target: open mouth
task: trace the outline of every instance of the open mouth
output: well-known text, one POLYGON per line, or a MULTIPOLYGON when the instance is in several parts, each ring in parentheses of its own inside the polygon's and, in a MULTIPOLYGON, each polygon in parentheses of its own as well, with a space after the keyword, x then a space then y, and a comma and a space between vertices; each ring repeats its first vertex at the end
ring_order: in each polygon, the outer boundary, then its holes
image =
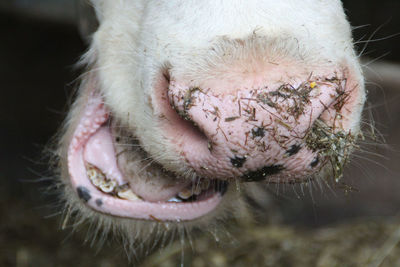
POLYGON ((114 147, 114 137, 109 125, 110 115, 100 96, 92 93, 77 127, 73 135, 68 151, 68 166, 71 182, 79 197, 83 201, 94 210, 110 215, 129 218, 159 221, 187 221, 196 219, 210 213, 218 206, 227 190, 229 184, 225 181, 202 179, 198 178, 192 181, 184 180, 165 187, 165 194, 161 197, 147 197, 152 195, 151 186, 143 182, 139 188, 131 184, 133 180, 123 175, 118 166, 117 159, 117 154, 114 147))
MULTIPOLYGON (((157 151, 148 158, 144 148, 137 141, 129 127, 119 124, 104 104, 103 97, 92 91, 84 108, 68 149, 68 167, 72 185, 80 199, 93 209, 106 214, 129 218, 162 221, 190 221, 206 215, 216 209, 221 202, 228 186, 227 180, 239 177, 244 182, 265 181, 275 183, 299 183, 306 182, 330 162, 336 182, 342 177, 343 167, 355 145, 357 136, 350 130, 348 116, 357 104, 357 91, 348 87, 346 78, 337 78, 335 73, 333 78, 322 76, 313 82, 309 81, 311 77, 297 87, 286 85, 278 85, 276 90, 269 89, 262 95, 255 90, 245 90, 247 97, 231 95, 226 97, 208 96, 206 91, 196 98, 200 102, 194 104, 193 92, 200 93, 200 89, 189 89, 189 98, 182 94, 179 98, 187 108, 196 119, 192 126, 170 105, 173 101, 165 96, 175 88, 170 87, 162 93, 156 94, 161 99, 156 99, 159 106, 156 110, 162 115, 161 130, 169 135, 169 139, 176 143, 183 160, 174 162, 178 170, 177 174, 164 169, 170 161, 157 161, 157 151), (186 170, 180 171, 180 165, 189 164, 188 171, 195 171, 193 176, 187 175, 186 170), (232 117, 236 110, 235 102, 239 108, 239 116, 232 117), (298 103, 310 104, 304 108, 298 103), (249 116, 243 115, 248 110, 249 116)), ((142 142, 146 138, 146 134, 142 134, 142 142)))

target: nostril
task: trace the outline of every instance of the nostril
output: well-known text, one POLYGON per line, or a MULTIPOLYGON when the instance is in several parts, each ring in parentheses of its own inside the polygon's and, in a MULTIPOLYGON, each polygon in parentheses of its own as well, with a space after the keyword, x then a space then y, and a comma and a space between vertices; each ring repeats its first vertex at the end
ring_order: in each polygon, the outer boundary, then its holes
MULTIPOLYGON (((185 120, 190 121, 192 121, 195 126, 196 124, 192 119, 191 115, 189 113, 190 109, 197 104, 196 101, 197 94, 200 89, 199 87, 191 87, 187 89, 185 89, 179 88, 177 91, 175 87, 173 91, 169 88, 168 93, 168 98, 170 102, 171 107, 185 120)), ((173 81, 173 85, 169 84, 169 87, 172 87, 176 86, 173 81)))
MULTIPOLYGON (((175 129, 179 130, 180 129, 185 131, 180 134, 189 134, 193 136, 191 137, 196 137, 195 140, 202 140, 203 142, 208 139, 203 129, 199 125, 193 118, 189 111, 194 104, 195 106, 195 99, 194 94, 199 88, 194 87, 189 89, 183 94, 178 96, 172 95, 168 89, 168 93, 167 91, 168 96, 169 106, 173 111, 175 115, 173 119, 174 126, 178 127, 175 129)), ((208 142, 209 146, 213 142, 208 142)))
POLYGON ((163 135, 167 138, 169 142, 173 143, 176 150, 182 157, 189 152, 187 151, 195 151, 200 155, 205 155, 209 154, 209 148, 212 143, 207 137, 203 130, 187 111, 194 103, 189 94, 182 94, 179 99, 171 97, 170 87, 174 82, 167 68, 161 74, 155 86, 154 103, 156 115, 158 115, 160 128, 163 129, 163 135), (179 107, 178 102, 184 100, 186 110, 179 107))
POLYGON ((205 140, 210 151, 214 144, 212 141, 208 140, 208 138, 204 131, 200 127, 191 117, 188 113, 179 111, 174 108, 173 108, 178 116, 178 117, 175 121, 175 126, 179 128, 183 127, 185 132, 181 133, 187 135, 187 138, 191 136, 195 138, 192 140, 201 140, 203 143, 205 140))
POLYGON ((165 80, 169 85, 170 82, 170 73, 167 67, 162 73, 163 76, 165 80))

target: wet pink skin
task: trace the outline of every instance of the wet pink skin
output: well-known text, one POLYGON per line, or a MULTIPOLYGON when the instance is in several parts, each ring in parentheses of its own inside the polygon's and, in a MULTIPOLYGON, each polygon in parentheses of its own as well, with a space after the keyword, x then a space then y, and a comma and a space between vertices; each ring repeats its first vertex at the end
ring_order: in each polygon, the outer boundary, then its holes
MULTIPOLYGON (((304 138, 317 118, 322 118, 332 123, 337 112, 332 106, 338 98, 338 90, 350 91, 344 74, 329 73, 324 75, 290 79, 290 83, 281 80, 268 83, 262 79, 254 79, 250 81, 242 80, 244 86, 227 88, 220 80, 220 87, 212 83, 197 87, 172 78, 168 86, 167 94, 158 99, 158 106, 168 122, 163 125, 163 129, 176 145, 178 153, 182 155, 190 167, 194 169, 201 176, 218 179, 236 178, 266 168, 279 169, 276 173, 267 176, 267 181, 274 182, 287 182, 304 179, 316 172, 323 163, 323 159, 319 159, 319 164, 315 164, 318 154, 306 147, 304 138), (296 116, 287 111, 294 106, 293 99, 269 95, 278 90, 283 85, 289 86, 294 91, 299 90, 303 87, 311 88, 304 111, 296 116), (273 103, 269 105, 260 101, 259 95, 267 95, 273 103), (252 132, 263 129, 263 136, 258 136, 252 132), (243 160, 238 165, 234 158, 243 160), (329 81, 334 77, 339 79, 335 81, 329 81), (300 147, 297 151, 293 151, 296 146, 300 147), (272 105, 277 104, 278 108, 272 105)), ((352 100, 356 98, 356 92, 350 94, 346 107, 351 110, 352 100)))
POLYGON ((110 131, 108 127, 103 126, 98 129, 88 140, 85 146, 84 151, 84 158, 85 162, 89 163, 95 166, 101 170, 107 177, 111 177, 117 181, 119 185, 125 184, 127 181, 125 180, 116 163, 115 156, 115 152, 110 131))
POLYGON ((112 139, 110 132, 102 127, 107 122, 109 115, 107 110, 104 106, 102 98, 97 95, 92 94, 74 134, 68 150, 68 165, 71 184, 77 191, 79 197, 91 208, 102 213, 123 217, 150 220, 175 221, 193 220, 206 214, 213 210, 220 202, 222 197, 218 193, 210 194, 207 198, 193 202, 184 203, 162 202, 149 202, 142 200, 135 201, 122 199, 103 193, 92 184, 86 174, 85 161, 99 165, 104 173, 111 175, 120 183, 124 183, 126 179, 121 174, 116 165, 115 156, 111 143, 112 139), (89 148, 85 150, 85 145, 89 145, 89 148))

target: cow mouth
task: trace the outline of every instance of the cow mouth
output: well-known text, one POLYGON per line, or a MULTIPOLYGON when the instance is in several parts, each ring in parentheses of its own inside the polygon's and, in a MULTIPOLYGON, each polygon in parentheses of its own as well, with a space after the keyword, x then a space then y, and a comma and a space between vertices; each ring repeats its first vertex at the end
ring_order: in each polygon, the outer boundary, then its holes
MULTIPOLYGON (((120 170, 118 163, 118 154, 115 150, 114 142, 115 137, 110 126, 111 114, 104 105, 102 97, 93 92, 82 113, 83 114, 76 128, 68 149, 68 169, 72 186, 76 190, 77 196, 91 208, 102 213, 120 217, 158 221, 191 221, 206 215, 218 207, 228 189, 228 182, 201 178, 195 178, 191 180, 180 178, 170 179, 174 182, 155 189, 151 184, 141 183, 137 186, 134 179, 130 179, 125 172, 120 170)), ((153 175, 162 174, 162 176, 176 177, 175 174, 163 170, 162 166, 152 163, 152 169, 156 171, 147 175, 153 175)), ((137 161, 145 165, 145 159, 137 161)))

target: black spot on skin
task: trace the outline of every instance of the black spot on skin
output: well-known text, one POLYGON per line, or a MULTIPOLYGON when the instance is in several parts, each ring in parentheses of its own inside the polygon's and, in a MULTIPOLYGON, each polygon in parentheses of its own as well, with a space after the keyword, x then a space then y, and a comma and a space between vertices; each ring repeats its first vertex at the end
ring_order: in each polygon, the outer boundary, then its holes
POLYGON ((242 167, 246 160, 246 158, 245 157, 241 157, 235 156, 235 158, 231 158, 230 160, 232 165, 237 168, 238 168, 242 167))
POLYGON ((83 186, 79 186, 78 188, 77 186, 77 191, 78 197, 84 201, 84 202, 88 202, 91 198, 91 196, 90 192, 87 188, 83 186))
POLYGON ((281 165, 273 165, 269 166, 266 166, 261 169, 255 171, 249 172, 243 175, 242 178, 244 181, 249 182, 265 180, 266 177, 272 175, 277 174, 283 170, 286 169, 281 165))
POLYGON ((294 144, 296 145, 292 145, 290 148, 290 149, 287 150, 286 153, 288 156, 292 156, 298 153, 301 149, 301 145, 300 145, 294 144))
POLYGON ((265 131, 264 129, 259 127, 256 127, 252 129, 252 133, 253 137, 264 137, 265 135, 265 131))
POLYGON ((319 162, 319 157, 318 156, 315 158, 314 159, 311 163, 310 166, 313 168, 317 166, 319 162))
POLYGON ((95 202, 98 207, 101 207, 103 205, 103 201, 100 199, 96 199, 96 201, 95 202))

